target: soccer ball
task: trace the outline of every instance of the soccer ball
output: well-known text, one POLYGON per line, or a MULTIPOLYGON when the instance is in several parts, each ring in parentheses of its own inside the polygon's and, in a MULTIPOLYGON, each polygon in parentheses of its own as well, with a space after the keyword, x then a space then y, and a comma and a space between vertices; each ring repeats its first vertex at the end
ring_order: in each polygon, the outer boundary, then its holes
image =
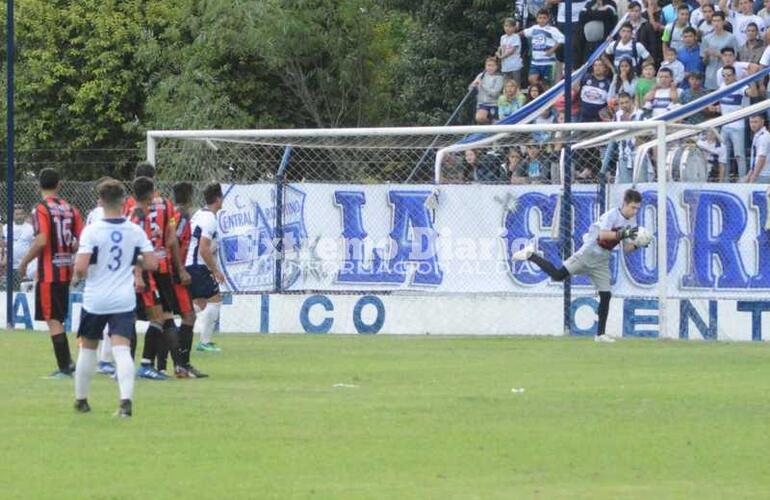
POLYGON ((644 227, 639 227, 636 236, 633 241, 635 245, 643 247, 648 246, 652 242, 653 238, 652 234, 644 227))

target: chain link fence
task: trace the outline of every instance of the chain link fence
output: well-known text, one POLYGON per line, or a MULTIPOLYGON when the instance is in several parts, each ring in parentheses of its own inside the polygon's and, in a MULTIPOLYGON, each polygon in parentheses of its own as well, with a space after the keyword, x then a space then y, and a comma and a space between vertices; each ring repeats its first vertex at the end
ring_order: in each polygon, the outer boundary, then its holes
MULTIPOLYGON (((571 234, 571 217, 562 217, 560 205, 564 147, 598 135, 596 131, 535 130, 505 135, 479 135, 312 137, 267 137, 230 139, 158 140, 155 159, 161 178, 213 179, 236 184, 228 190, 220 217, 220 254, 230 290, 244 293, 277 292, 414 293, 460 293, 561 295, 561 285, 548 283, 533 288, 530 284, 543 281, 541 272, 511 263, 511 254, 531 238, 541 238, 548 256, 561 261, 564 234, 571 234)), ((601 173, 606 146, 575 151, 571 159, 576 178, 587 185, 578 189, 578 202, 594 211, 604 204, 604 194, 597 182, 601 173)), ((598 214, 582 212, 580 222, 581 234, 598 214)), ((648 132, 638 141, 651 140, 648 132)), ((580 246, 579 236, 574 238, 574 247, 580 246)))
MULTIPOLYGON (((456 135, 360 137, 337 139, 275 137, 269 140, 159 140, 156 158, 158 190, 170 197, 174 181, 191 181, 196 188, 195 206, 204 204, 199 192, 212 179, 229 186, 220 218, 221 239, 220 260, 228 272, 228 288, 236 293, 328 291, 410 293, 481 293, 561 295, 561 285, 545 280, 540 270, 513 262, 510 255, 529 240, 536 239, 545 255, 558 264, 567 248, 579 249, 583 235, 605 207, 617 205, 618 193, 631 184, 655 181, 654 151, 642 163, 634 160, 635 147, 653 138, 650 132, 589 148, 573 150, 571 158, 575 194, 566 220, 561 207, 565 147, 597 136, 598 132, 557 131, 544 129, 498 137, 475 135, 473 146, 447 151, 470 138, 456 135)), ((40 197, 34 175, 43 166, 58 166, 64 177, 60 194, 85 215, 96 205, 96 178, 119 173, 129 189, 135 163, 145 154, 134 151, 116 151, 112 156, 95 154, 84 164, 48 162, 34 163, 35 156, 21 156, 13 201, 28 213, 40 197), (87 169, 93 178, 76 180, 87 169)), ((667 163, 674 173, 674 180, 711 180, 737 172, 737 164, 723 153, 708 153, 700 143, 709 132, 697 140, 670 145, 667 163)), ((0 201, 5 211, 7 187, 0 183, 0 201)), ((589 285, 578 280, 577 294, 591 292, 589 285)), ((634 294, 653 292, 635 289, 634 294)), ((5 213, 4 223, 13 216, 5 213)))

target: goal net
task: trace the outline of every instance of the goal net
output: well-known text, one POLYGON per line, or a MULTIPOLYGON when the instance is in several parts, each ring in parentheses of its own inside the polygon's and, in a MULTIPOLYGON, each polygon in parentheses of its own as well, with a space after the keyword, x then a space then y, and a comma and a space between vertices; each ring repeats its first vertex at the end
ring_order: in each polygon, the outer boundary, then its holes
MULTIPOLYGON (((290 293, 374 293, 405 296, 470 295, 559 298, 563 293, 563 285, 552 281, 536 266, 511 260, 512 253, 534 238, 543 254, 560 265, 564 247, 578 248, 586 231, 616 191, 599 189, 605 143, 575 151, 567 161, 564 150, 620 128, 618 124, 537 124, 481 127, 268 131, 157 131, 148 133, 148 159, 157 166, 159 179, 223 182, 225 195, 223 208, 219 214, 220 262, 225 272, 228 290, 235 294, 290 293), (561 219, 565 160, 582 182, 572 187, 569 216, 561 219)), ((655 122, 627 123, 625 139, 641 143, 654 140, 666 125, 655 122)), ((575 296, 594 296, 594 289, 586 278, 575 278, 573 288, 575 296)), ((625 293, 655 295, 655 290, 648 287, 625 293)), ((625 280, 622 272, 613 278, 625 280)))

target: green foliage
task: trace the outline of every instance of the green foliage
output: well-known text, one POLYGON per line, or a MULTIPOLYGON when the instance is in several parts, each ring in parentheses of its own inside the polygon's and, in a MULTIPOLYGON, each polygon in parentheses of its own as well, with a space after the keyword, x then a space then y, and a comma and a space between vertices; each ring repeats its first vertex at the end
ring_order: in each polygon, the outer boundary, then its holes
POLYGON ((259 50, 271 69, 280 76, 283 86, 290 91, 314 127, 356 126, 386 122, 391 118, 389 105, 396 90, 388 73, 397 58, 407 32, 400 27, 408 23, 408 17, 395 13, 388 13, 373 0, 301 0, 287 1, 274 0, 257 2, 260 22, 256 26, 259 50))
MULTIPOLYGON (((339 127, 350 126, 441 124, 460 100, 470 79, 480 70, 483 55, 493 51, 499 31, 499 21, 510 2, 486 1, 314 0, 16 0, 16 137, 21 165, 55 164, 67 169, 69 177, 85 179, 128 172, 139 157, 146 129, 339 127), (123 150, 118 158, 83 163, 79 150, 123 150)), ((4 73, 0 91, 5 92, 4 73)))
POLYGON ((499 37, 502 33, 502 20, 511 15, 513 2, 506 0, 389 0, 392 7, 410 10, 415 20, 404 45, 394 75, 404 111, 403 121, 410 124, 436 125, 445 122, 467 89, 468 85, 483 68, 484 58, 489 55, 493 55, 499 43, 499 37))

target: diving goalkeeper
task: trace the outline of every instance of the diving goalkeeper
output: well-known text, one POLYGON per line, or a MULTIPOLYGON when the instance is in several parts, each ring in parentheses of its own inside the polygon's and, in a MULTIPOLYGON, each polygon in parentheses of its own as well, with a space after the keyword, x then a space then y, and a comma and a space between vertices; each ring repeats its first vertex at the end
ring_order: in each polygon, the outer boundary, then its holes
POLYGON ((598 342, 615 342, 605 332, 611 296, 609 262, 611 250, 622 242, 624 252, 630 252, 650 244, 652 237, 644 228, 640 229, 637 225, 636 215, 640 207, 642 198, 640 192, 629 188, 624 194, 622 207, 608 210, 594 222, 584 237, 584 245, 558 269, 537 252, 534 240, 512 255, 512 260, 523 261, 527 260, 536 264, 555 281, 562 281, 571 275, 588 275, 599 292, 598 329, 594 340, 598 342))

